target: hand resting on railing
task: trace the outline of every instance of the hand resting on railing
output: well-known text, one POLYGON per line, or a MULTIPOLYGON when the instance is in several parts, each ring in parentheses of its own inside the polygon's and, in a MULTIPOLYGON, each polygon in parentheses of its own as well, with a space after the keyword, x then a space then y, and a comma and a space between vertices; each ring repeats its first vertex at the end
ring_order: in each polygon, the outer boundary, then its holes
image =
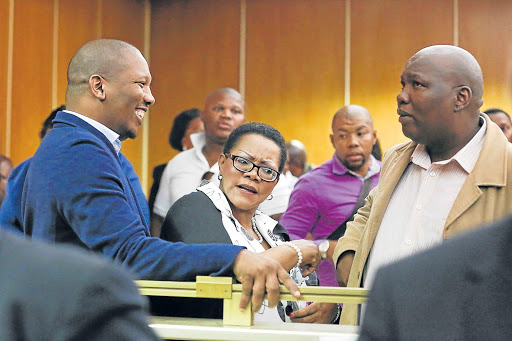
POLYGON ((266 293, 269 307, 277 306, 280 296, 280 290, 279 285, 282 284, 289 289, 292 295, 297 298, 300 296, 300 292, 296 284, 279 262, 265 255, 243 250, 238 256, 235 261, 234 268, 234 273, 236 277, 242 284, 242 296, 239 307, 241 311, 245 310, 252 295, 252 311, 255 312, 259 310, 263 302, 266 293))

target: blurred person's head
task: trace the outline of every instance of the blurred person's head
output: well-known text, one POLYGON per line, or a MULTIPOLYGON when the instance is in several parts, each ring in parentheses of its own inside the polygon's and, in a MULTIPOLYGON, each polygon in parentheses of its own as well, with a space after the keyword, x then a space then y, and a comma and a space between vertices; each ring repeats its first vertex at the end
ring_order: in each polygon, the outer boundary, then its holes
POLYGON ((13 164, 11 160, 9 158, 5 156, 0 154, 0 206, 5 196, 5 191, 7 183, 7 180, 13 168, 13 164))
POLYGON ((201 120, 200 115, 200 110, 196 108, 192 108, 182 112, 175 117, 171 130, 169 137, 169 143, 171 147, 178 151, 181 151, 189 149, 193 147, 190 137, 192 134, 204 131, 204 126, 201 120))
POLYGON ((303 143, 297 140, 291 140, 286 144, 287 152, 289 156, 288 166, 289 170, 295 177, 299 177, 305 173, 306 166, 307 162, 307 153, 306 148, 303 143))
POLYGON ((488 115, 491 120, 498 125, 503 132, 509 142, 512 142, 512 122, 510 117, 509 114, 504 111, 500 109, 489 109, 483 112, 488 115))

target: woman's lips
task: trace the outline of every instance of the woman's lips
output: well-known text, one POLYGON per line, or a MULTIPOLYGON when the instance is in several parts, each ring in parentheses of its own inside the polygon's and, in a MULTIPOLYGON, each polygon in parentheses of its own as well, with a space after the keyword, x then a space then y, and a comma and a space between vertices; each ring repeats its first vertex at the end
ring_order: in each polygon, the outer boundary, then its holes
POLYGON ((238 185, 237 187, 245 191, 255 194, 257 193, 257 191, 254 187, 247 185, 238 185))

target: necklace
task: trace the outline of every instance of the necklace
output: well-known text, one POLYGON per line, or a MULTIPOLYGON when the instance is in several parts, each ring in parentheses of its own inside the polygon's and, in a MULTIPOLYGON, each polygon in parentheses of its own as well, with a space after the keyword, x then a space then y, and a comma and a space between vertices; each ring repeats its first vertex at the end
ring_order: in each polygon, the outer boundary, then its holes
POLYGON ((263 238, 261 234, 257 228, 255 223, 254 216, 251 220, 252 228, 253 230, 257 235, 259 239, 257 241, 261 244, 263 242, 263 238))

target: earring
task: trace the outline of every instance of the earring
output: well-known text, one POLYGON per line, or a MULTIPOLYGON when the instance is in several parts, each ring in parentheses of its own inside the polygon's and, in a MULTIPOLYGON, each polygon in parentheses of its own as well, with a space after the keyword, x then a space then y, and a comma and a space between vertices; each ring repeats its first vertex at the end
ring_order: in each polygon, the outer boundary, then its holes
POLYGON ((218 179, 219 181, 222 180, 222 174, 219 173, 218 175, 218 179))
POLYGON ((268 200, 272 200, 273 198, 273 194, 272 193, 265 199, 268 200))

